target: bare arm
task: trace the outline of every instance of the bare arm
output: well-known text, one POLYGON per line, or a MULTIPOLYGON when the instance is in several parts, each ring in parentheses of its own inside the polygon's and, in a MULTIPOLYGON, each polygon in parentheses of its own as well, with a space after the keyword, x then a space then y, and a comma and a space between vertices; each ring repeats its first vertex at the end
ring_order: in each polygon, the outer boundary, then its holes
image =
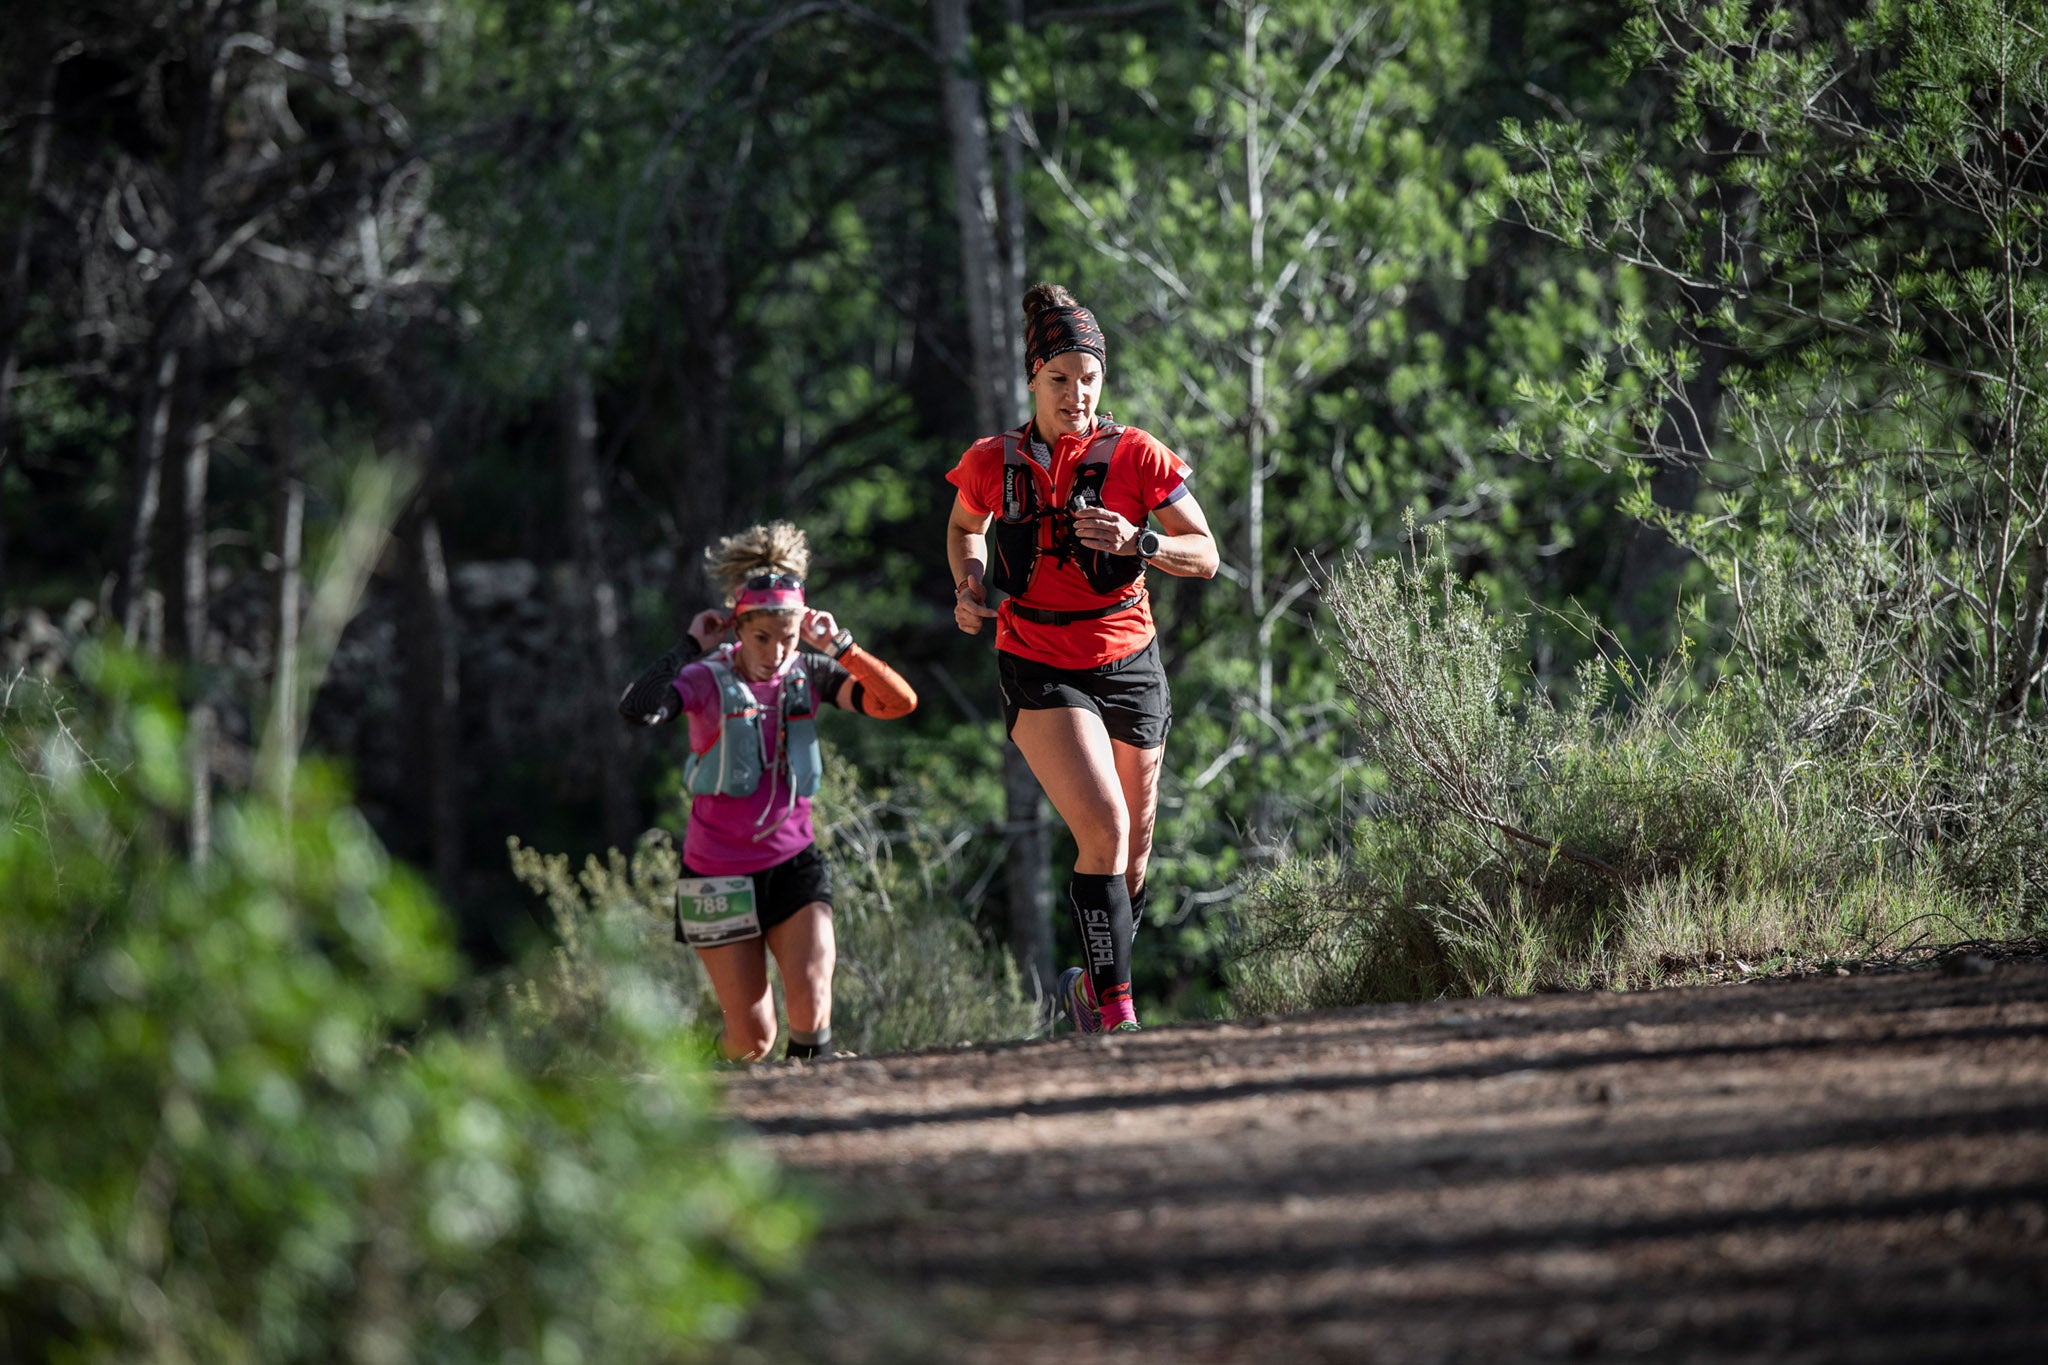
POLYGON ((986 536, 993 514, 971 512, 957 493, 947 527, 947 552, 950 570, 956 586, 955 622, 964 633, 978 634, 984 620, 993 618, 997 613, 986 605, 987 590, 983 581, 987 559, 986 536))
MULTIPOLYGON (((1212 578, 1219 568, 1219 553, 1202 509, 1192 493, 1154 510, 1152 517, 1158 521, 1161 533, 1160 548, 1148 564, 1174 576, 1212 578)), ((1125 520, 1120 514, 1103 507, 1091 507, 1075 512, 1076 535, 1089 548, 1121 555, 1134 555, 1142 525, 1125 520)))

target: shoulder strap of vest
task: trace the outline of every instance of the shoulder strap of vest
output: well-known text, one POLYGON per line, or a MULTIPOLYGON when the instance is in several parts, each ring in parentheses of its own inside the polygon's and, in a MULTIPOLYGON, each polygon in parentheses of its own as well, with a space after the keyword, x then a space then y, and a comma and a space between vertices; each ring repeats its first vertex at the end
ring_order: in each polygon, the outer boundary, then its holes
POLYGON ((1024 444, 1028 438, 1031 426, 1027 423, 1017 428, 1002 433, 1005 461, 1021 458, 1024 444))
POLYGON ((1014 522, 1026 519, 1034 510, 1037 502, 1035 483, 1027 466, 1028 456, 1023 449, 1031 427, 1027 425, 1002 434, 1004 455, 1002 492, 1004 520, 1014 522))
POLYGON ((797 656, 783 677, 780 692, 781 709, 785 718, 796 719, 808 718, 816 715, 818 708, 808 669, 804 664, 801 656, 797 656))
POLYGON ((729 717, 756 714, 759 709, 759 702, 731 665, 729 652, 721 651, 702 660, 711 673, 719 688, 722 714, 729 717))
POLYGON ((1109 463, 1123 434, 1128 429, 1105 415, 1098 423, 1088 448, 1083 455, 1082 463, 1109 463))

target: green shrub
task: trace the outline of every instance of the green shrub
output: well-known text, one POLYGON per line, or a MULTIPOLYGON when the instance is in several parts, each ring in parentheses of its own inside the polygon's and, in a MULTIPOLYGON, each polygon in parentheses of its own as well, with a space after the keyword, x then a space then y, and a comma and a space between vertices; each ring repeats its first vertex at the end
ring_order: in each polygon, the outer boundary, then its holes
POLYGON ((189 857, 182 721, 166 690, 127 661, 100 657, 77 699, 16 678, 0 718, 0 1066, 0 1357, 44 1361, 483 1361, 675 1358, 694 1354, 736 1330, 763 1274, 788 1261, 804 1239, 810 1215, 778 1192, 772 1167, 719 1123, 673 1011, 627 947, 600 933, 584 944, 587 1016, 574 1036, 548 1039, 485 1017, 459 1029, 430 1022, 458 972, 442 916, 416 877, 388 859, 329 771, 301 769, 288 803, 224 800, 204 861, 189 857))
POLYGON ((883 1051, 1026 1036, 1043 1027, 1043 1014, 1027 994, 1008 951, 983 939, 969 913, 966 852, 981 824, 940 791, 864 787, 851 767, 833 760, 828 767, 819 809, 820 845, 832 862, 839 899, 835 909, 840 936, 840 966, 834 1018, 845 1017, 854 1050, 883 1051))
MULTIPOLYGON (((863 787, 850 765, 831 755, 815 809, 819 846, 832 864, 835 883, 834 920, 838 949, 833 1015, 834 1042, 841 1050, 864 1053, 1026 1036, 1042 1024, 1037 1007, 1025 994, 1007 953, 983 941, 966 911, 959 854, 972 828, 957 811, 934 818, 942 803, 929 793, 900 804, 894 792, 863 787)), ((655 829, 644 836, 630 857, 615 849, 573 871, 567 854, 544 854, 510 841, 514 873, 548 903, 558 942, 547 970, 519 983, 516 1008, 524 1030, 573 1035, 605 973, 588 959, 594 934, 632 943, 653 979, 708 1052, 720 1022, 716 998, 692 951, 673 941, 672 905, 681 862, 669 833, 655 829)), ((668 812, 667 823, 682 830, 688 808, 681 804, 668 812)))
POLYGON ((1407 557, 1347 563, 1325 586, 1339 671, 1356 707, 1363 762, 1383 775, 1384 800, 1354 831, 1345 855, 1290 863, 1250 884, 1231 981, 1239 1009, 1264 1010, 1458 994, 1656 983, 1715 960, 1856 956, 1926 943, 2040 932, 2048 889, 2048 771, 2038 735, 2018 727, 1997 738, 1988 770, 1963 762, 1961 740, 1912 719, 1912 689, 1889 682, 1857 642, 1866 626, 1821 577, 1757 574, 1742 593, 1734 649, 1698 683, 1688 655, 1647 676, 1616 651, 1582 670, 1574 695, 1557 705, 1521 673, 1517 624, 1488 613, 1478 593, 1456 581, 1439 537, 1431 536, 1407 557))

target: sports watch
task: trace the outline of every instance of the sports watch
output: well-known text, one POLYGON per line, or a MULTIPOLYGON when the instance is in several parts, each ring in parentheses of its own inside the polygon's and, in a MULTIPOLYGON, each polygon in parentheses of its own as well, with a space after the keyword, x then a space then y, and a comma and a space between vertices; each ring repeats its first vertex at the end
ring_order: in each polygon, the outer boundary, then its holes
POLYGON ((1148 561, 1159 552, 1162 544, 1162 538, 1156 530, 1148 528, 1141 531, 1135 540, 1135 551, 1138 558, 1148 561))
POLYGON ((833 659, 839 659, 855 642, 849 629, 842 628, 832 636, 825 651, 833 659))

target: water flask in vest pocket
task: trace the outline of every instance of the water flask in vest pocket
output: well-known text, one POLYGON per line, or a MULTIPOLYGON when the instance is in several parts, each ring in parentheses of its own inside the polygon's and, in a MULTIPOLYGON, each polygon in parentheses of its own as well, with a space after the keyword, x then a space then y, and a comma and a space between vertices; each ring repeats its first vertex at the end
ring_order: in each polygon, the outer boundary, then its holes
POLYGON ((988 545, 990 559, 984 575, 987 586, 1012 596, 1021 596, 1028 590, 1036 569, 1040 519, 1036 511, 1036 494, 1028 474, 1020 465, 1012 464, 1004 470, 1005 491, 1003 512, 995 519, 988 545))
POLYGON ((757 914, 753 878, 746 876, 680 878, 677 888, 677 928, 679 940, 700 948, 740 941, 758 936, 762 933, 757 914))
POLYGON ((1144 563, 1134 556, 1118 555, 1085 547, 1072 528, 1072 514, 1086 508, 1104 506, 1100 491, 1108 473, 1106 464, 1085 466, 1077 475, 1069 504, 1068 532, 1075 561, 1093 590, 1099 593, 1114 593, 1133 582, 1143 574, 1144 563))

